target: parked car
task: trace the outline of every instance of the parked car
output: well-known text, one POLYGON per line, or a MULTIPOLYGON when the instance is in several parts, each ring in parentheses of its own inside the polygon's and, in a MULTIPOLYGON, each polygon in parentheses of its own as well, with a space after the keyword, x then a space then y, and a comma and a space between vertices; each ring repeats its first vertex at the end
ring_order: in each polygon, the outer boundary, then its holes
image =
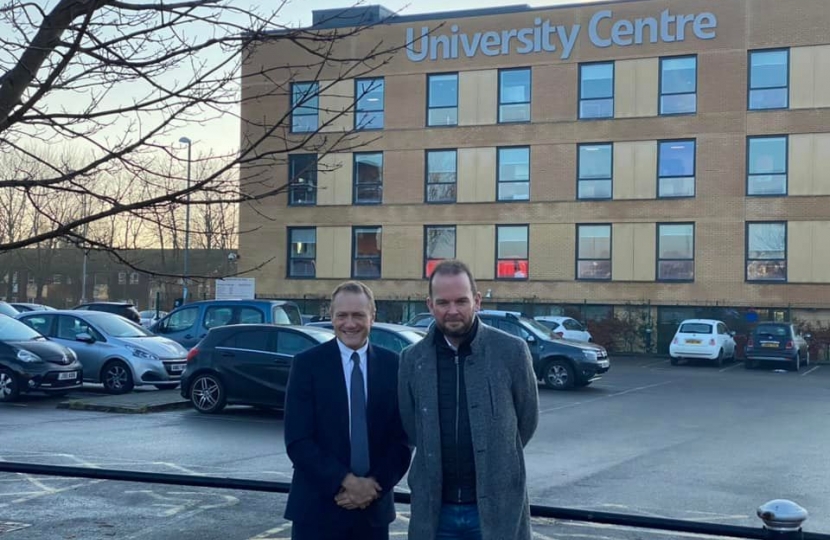
POLYGON ((143 311, 139 312, 140 318, 140 324, 145 327, 148 328, 160 320, 169 313, 165 311, 147 310, 143 311))
POLYGON ((39 311, 52 311, 56 309, 46 305, 33 303, 11 303, 10 305, 15 308, 18 312, 39 311))
POLYGON ((17 315, 19 320, 56 342, 74 351, 83 366, 84 380, 93 383, 102 383, 106 391, 115 394, 129 393, 135 386, 151 385, 161 389, 171 389, 176 387, 186 364, 187 351, 176 342, 153 334, 139 325, 114 314, 96 311, 57 310, 48 312, 33 312, 17 315))
POLYGON ((773 362, 786 364, 788 370, 800 371, 801 365, 810 365, 810 357, 808 340, 810 335, 802 336, 793 324, 784 322, 780 323, 766 322, 757 325, 748 338, 745 350, 745 359, 744 364, 747 369, 758 368, 761 362, 773 362))
POLYGON ((36 392, 61 395, 82 385, 83 369, 74 352, 48 339, 30 327, 13 318, 0 314, 0 402, 9 402, 16 401, 21 393, 36 392))
MULTIPOLYGON (((418 342, 426 336, 426 332, 415 328, 402 325, 387 323, 374 323, 371 328, 369 339, 371 344, 399 353, 407 347, 418 342)), ((333 329, 333 324, 331 320, 307 323, 306 326, 320 327, 333 329)))
POLYGON ((190 400, 196 410, 205 414, 219 413, 227 404, 239 404, 280 409, 284 408, 286 386, 293 357, 303 351, 334 338, 334 333, 328 329, 306 326, 259 324, 239 324, 212 328, 202 340, 187 354, 187 366, 182 376, 181 395, 186 399, 190 400))
POLYGON ((151 332, 172 339, 189 350, 205 337, 210 329, 227 325, 250 324, 303 325, 299 308, 294 302, 273 300, 207 300, 187 304, 176 308, 165 317, 150 327, 151 332))
POLYGON ((538 316, 534 319, 553 331, 553 333, 563 338, 575 341, 592 342, 592 336, 585 326, 578 321, 570 317, 552 316, 538 316))
POLYGON ((405 326, 420 328, 426 330, 431 326, 434 321, 434 318, 432 314, 428 312, 425 312, 414 315, 410 320, 405 323, 405 326))
POLYGON ((97 311, 116 314, 138 324, 141 322, 141 317, 135 305, 129 302, 93 302, 79 305, 73 308, 73 310, 82 310, 97 311))
POLYGON ((669 350, 672 365, 678 365, 681 360, 700 359, 714 361, 718 366, 722 366, 725 360, 735 360, 736 344, 734 338, 735 332, 729 330, 727 326, 722 321, 706 319, 689 319, 681 322, 670 345, 669 350))
POLYGON ((4 301, 0 301, 0 314, 2 314, 14 318, 19 314, 19 311, 8 303, 4 301))
POLYGON ((597 380, 610 369, 610 362, 606 349, 598 344, 573 341, 560 338, 544 325, 517 312, 489 310, 481 310, 478 314, 482 322, 525 340, 528 344, 533 360, 534 368, 537 378, 550 388, 561 390, 587 386, 597 380))

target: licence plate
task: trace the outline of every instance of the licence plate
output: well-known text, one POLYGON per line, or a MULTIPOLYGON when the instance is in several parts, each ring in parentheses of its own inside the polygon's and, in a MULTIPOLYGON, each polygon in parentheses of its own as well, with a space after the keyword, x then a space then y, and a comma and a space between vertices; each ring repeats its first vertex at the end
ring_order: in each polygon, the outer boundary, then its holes
POLYGON ((78 375, 77 372, 65 372, 63 373, 59 373, 58 378, 58 380, 76 380, 78 375))
POLYGON ((686 342, 686 344, 692 344, 697 345, 701 344, 701 340, 691 339, 687 339, 686 342))
POLYGON ((610 366, 610 362, 607 360, 600 360, 598 363, 600 367, 608 367, 610 366))
POLYGON ((778 348, 779 344, 776 342, 764 342, 763 344, 762 342, 762 347, 769 348, 778 348))
POLYGON ((171 364, 170 368, 172 372, 181 372, 185 370, 186 364, 171 364))

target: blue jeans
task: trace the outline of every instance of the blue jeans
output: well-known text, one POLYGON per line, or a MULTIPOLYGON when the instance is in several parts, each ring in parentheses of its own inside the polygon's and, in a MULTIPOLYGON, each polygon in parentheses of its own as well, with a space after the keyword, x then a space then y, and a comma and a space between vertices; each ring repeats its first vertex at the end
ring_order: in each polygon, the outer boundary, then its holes
POLYGON ((482 538, 479 513, 476 505, 461 505, 443 504, 441 509, 436 540, 481 540, 482 538))

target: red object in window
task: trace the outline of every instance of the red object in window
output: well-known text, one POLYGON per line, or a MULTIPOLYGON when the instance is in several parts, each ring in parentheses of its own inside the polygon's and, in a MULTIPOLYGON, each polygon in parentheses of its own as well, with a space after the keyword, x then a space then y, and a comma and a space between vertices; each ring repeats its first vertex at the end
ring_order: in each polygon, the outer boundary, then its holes
POLYGON ((497 278, 507 278, 524 279, 529 276, 528 270, 529 268, 528 260, 503 260, 498 262, 497 269, 497 278))
POLYGON ((443 259, 428 259, 426 265, 426 275, 427 277, 431 276, 432 273, 434 269, 439 263, 443 261, 443 259))

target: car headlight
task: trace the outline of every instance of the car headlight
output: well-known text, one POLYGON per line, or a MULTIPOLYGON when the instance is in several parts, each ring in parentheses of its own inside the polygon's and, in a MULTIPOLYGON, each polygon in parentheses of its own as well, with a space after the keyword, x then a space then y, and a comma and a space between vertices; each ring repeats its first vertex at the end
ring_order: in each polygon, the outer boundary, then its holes
POLYGON ((594 351, 584 350, 586 351, 583 351, 585 358, 592 361, 597 361, 598 357, 597 353, 594 351))
POLYGON ((38 362, 42 362, 42 359, 37 355, 31 352, 26 350, 22 349, 18 350, 16 355, 18 359, 24 362, 31 362, 29 363, 38 362))
POLYGON ((77 354, 71 349, 66 348, 66 356, 70 361, 74 361, 77 360, 77 354))
POLYGON ((154 361, 158 361, 161 359, 156 355, 154 354, 139 348, 132 347, 128 348, 132 351, 133 356, 142 359, 154 361))

